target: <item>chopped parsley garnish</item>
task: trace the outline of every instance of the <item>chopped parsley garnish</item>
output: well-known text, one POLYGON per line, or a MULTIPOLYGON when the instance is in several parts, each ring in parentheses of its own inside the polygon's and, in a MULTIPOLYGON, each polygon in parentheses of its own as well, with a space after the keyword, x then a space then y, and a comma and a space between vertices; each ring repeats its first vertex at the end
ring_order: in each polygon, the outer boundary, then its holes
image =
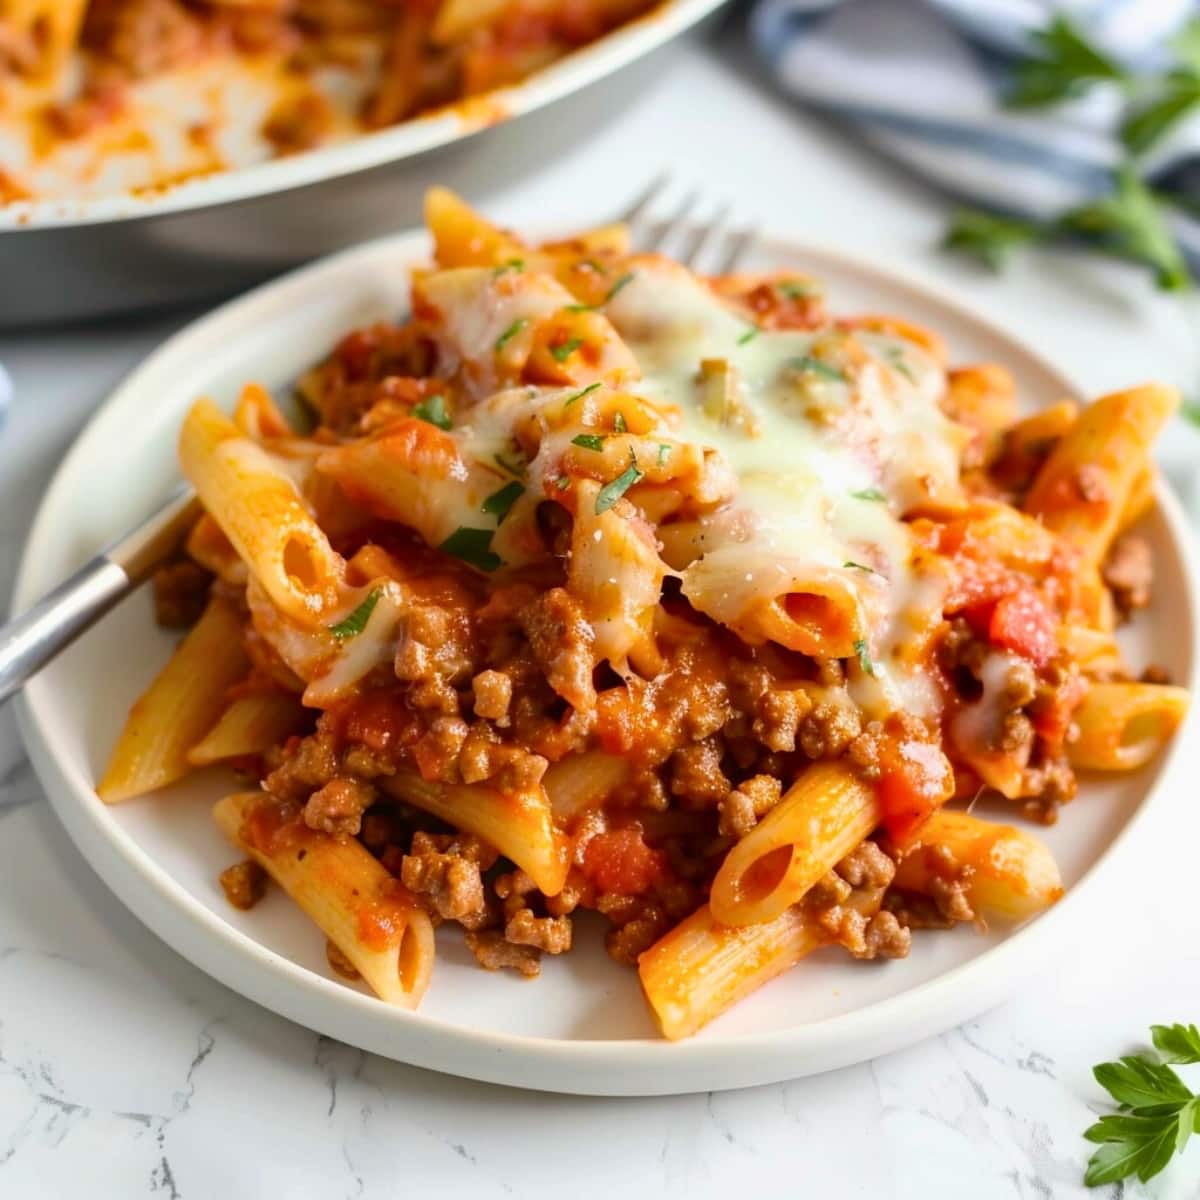
POLYGON ((525 265, 525 261, 520 258, 512 258, 501 264, 496 267, 493 272, 493 276, 497 277, 511 271, 514 272, 523 272, 525 265))
POLYGON ((602 386, 600 382, 596 382, 569 396, 564 403, 564 408, 569 407, 577 401, 602 386))
POLYGON ((745 331, 736 341, 739 346, 748 344, 752 340, 758 335, 760 331, 758 327, 752 326, 745 331))
POLYGON ((870 488, 851 492, 852 497, 863 501, 876 502, 887 502, 887 497, 881 490, 874 488, 870 488))
POLYGON ((584 343, 582 338, 574 337, 550 348, 550 352, 555 361, 563 363, 584 343))
POLYGON ((439 393, 431 396, 422 401, 413 408, 412 412, 414 416, 443 430, 449 430, 453 424, 446 409, 444 396, 439 393))
POLYGON ((912 371, 905 360, 904 352, 896 347, 890 347, 884 352, 890 365, 896 370, 903 375, 911 382, 916 382, 912 371))
POLYGON ((812 284, 799 281, 785 281, 777 285, 779 291, 786 299, 797 299, 810 297, 819 293, 819 289, 812 284))
POLYGON ((555 484, 559 491, 565 491, 569 489, 570 485, 570 477, 562 475, 555 479, 555 484))
POLYGON ((850 560, 843 562, 843 567, 849 569, 855 569, 874 574, 879 574, 874 568, 864 564, 850 560))
POLYGON ((627 490, 643 478, 643 473, 638 466, 635 456, 631 453, 629 466, 617 477, 605 486, 597 493, 595 505, 595 515, 600 515, 614 506, 627 490))
POLYGON ((519 479, 524 477, 525 473, 525 464, 520 461, 510 461, 503 455, 499 453, 494 455, 494 462, 508 473, 519 479))
POLYGON ((854 642, 853 647, 861 668, 866 674, 873 676, 875 673, 874 666, 870 655, 868 643, 865 639, 861 639, 854 642))
POLYGON ((516 501, 521 497, 525 489, 521 483, 513 481, 508 483, 485 499, 481 507, 483 513, 496 516, 498 523, 502 522, 516 501))
POLYGON ((516 319, 497 339, 495 343, 495 349, 498 353, 506 344, 510 340, 528 324, 528 318, 521 317, 516 319))
POLYGON ((614 417, 613 426, 615 433, 622 434, 627 432, 627 425, 622 412, 617 411, 614 417))
POLYGON ((658 449, 657 461, 659 466, 664 466, 668 460, 672 451, 672 447, 668 444, 660 443, 658 449))
POLYGON ((602 435, 588 434, 581 434, 574 437, 571 444, 576 445, 594 451, 601 451, 605 440, 602 435))
POLYGON ((341 621, 328 627, 331 634, 340 641, 357 635, 363 632, 382 594, 380 589, 376 588, 345 618, 341 621))
POLYGON ((612 301, 618 293, 634 279, 634 274, 630 272, 621 276, 614 284, 605 297, 604 304, 612 301))
POLYGON ((491 542, 493 534, 491 530, 463 527, 459 527, 439 547, 442 551, 484 571, 490 572, 502 565, 502 560, 491 549, 491 542))
POLYGON ((846 377, 842 370, 810 355, 804 355, 790 360, 788 365, 801 372, 813 374, 829 380, 845 382, 846 377))

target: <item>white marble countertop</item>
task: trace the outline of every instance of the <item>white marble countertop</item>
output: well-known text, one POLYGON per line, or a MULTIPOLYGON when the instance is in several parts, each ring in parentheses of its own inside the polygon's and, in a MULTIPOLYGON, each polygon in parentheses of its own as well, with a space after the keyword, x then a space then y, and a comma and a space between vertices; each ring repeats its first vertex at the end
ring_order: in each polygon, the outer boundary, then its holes
MULTIPOLYGON (((1025 1198, 1078 1197, 1089 1148, 1079 1135, 1107 1099, 1091 1079, 1090 1065, 1139 1047, 1151 1022, 1200 1020, 1200 960, 1193 856, 1200 814, 1182 836, 1129 852, 1131 886, 1098 890, 1089 935, 1016 999, 960 1029, 882 1059, 815 1079, 734 1092, 635 1100, 554 1097, 455 1080, 364 1054, 279 1019, 214 983, 159 942, 107 892, 65 836, 23 757, 10 712, 0 711, 0 1196, 120 1198, 297 1197, 447 1195, 706 1197, 710 1195, 1025 1198)), ((1064 255, 1039 255, 999 280, 947 259, 933 249, 947 206, 929 191, 745 79, 740 49, 723 32, 683 50, 640 105, 553 163, 540 178, 481 201, 515 225, 530 213, 567 224, 617 207, 666 161, 683 177, 723 189, 749 215, 972 292, 976 305, 1062 364, 1087 388, 1115 387, 1153 374, 1185 385, 1200 379, 1193 325, 1177 303, 1157 296, 1137 273, 1064 255)), ((23 538, 48 476, 90 410, 137 360, 183 319, 178 315, 48 335, 0 338, 0 358, 13 372, 17 400, 0 437, 0 603, 7 598, 23 538)), ((1194 1148, 1150 1185, 1107 1194, 1200 1197, 1200 1149, 1194 1148)), ((1168 443, 1176 453, 1196 453, 1200 438, 1181 424, 1168 443)))

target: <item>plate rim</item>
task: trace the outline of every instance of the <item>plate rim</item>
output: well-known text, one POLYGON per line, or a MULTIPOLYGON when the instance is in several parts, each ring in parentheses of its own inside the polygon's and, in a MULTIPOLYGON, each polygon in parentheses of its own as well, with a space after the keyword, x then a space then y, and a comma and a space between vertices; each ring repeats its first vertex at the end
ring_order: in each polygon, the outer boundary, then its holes
POLYGON ((510 122, 559 101, 611 75, 665 45, 720 8, 728 0, 666 0, 658 6, 518 82, 417 115, 388 128, 360 134, 329 146, 197 177, 169 187, 138 192, 127 189, 85 198, 58 197, 14 202, 0 208, 0 236, 114 224, 209 209, 283 193, 407 160, 510 122), (486 108, 485 118, 472 115, 476 108, 486 108))
MULTIPOLYGON (((847 1012, 788 1028, 685 1040, 565 1038, 490 1032, 391 1007, 299 965, 227 923, 194 896, 114 822, 82 773, 55 751, 64 733, 55 731, 46 709, 54 695, 35 678, 17 698, 18 721, 26 748, 55 811, 78 850, 122 903, 172 949, 233 991, 299 1024, 396 1060, 480 1081, 589 1095, 658 1095, 764 1084, 846 1066, 900 1048, 976 1015, 1009 995, 1046 960, 1056 943, 1087 913, 1082 900, 1146 828, 1149 812, 1163 807, 1156 797, 1173 783, 1197 705, 1162 756, 1156 776, 1106 848, 1055 906, 969 960, 898 993, 847 1012)), ((51 524, 78 468, 92 457, 89 445, 153 377, 216 328, 245 322, 255 309, 314 286, 326 275, 364 268, 384 254, 414 263, 428 258, 429 237, 422 229, 371 240, 280 276, 184 325, 141 361, 100 405, 80 430, 45 490, 22 550, 11 607, 16 614, 34 600, 42 545, 54 536, 51 524)), ((901 274, 842 250, 769 231, 761 247, 841 269, 939 305, 1058 382, 1067 394, 1079 391, 1067 373, 1013 332, 974 311, 966 296, 912 268, 901 274)), ((1197 672, 1197 555, 1181 505, 1160 475, 1155 496, 1182 573, 1179 584, 1191 641, 1192 690, 1197 672)))

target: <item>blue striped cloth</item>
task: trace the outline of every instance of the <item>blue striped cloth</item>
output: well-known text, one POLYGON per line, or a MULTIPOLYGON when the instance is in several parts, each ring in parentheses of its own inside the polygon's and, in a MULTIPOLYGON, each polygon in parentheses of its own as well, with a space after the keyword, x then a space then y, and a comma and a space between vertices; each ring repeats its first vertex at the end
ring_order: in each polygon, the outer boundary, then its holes
MULTIPOLYGON (((761 0, 752 17, 754 41, 781 86, 792 96, 844 120, 867 141, 962 200, 1032 218, 1047 219, 1111 189, 1111 172, 1123 157, 1115 131, 1122 100, 1114 85, 1098 84, 1083 97, 1051 108, 1015 111, 1003 108, 1004 85, 1015 59, 1029 50, 1029 33, 1046 26, 1057 12, 1064 14, 1099 47, 1134 70, 1161 67, 1168 59, 1166 43, 1197 10, 1194 0, 782 0, 761 0)), ((1190 199, 1200 212, 1200 119, 1182 121, 1145 161, 1147 178, 1165 192, 1190 199)), ((1200 264, 1200 222, 1181 217, 1176 232, 1195 264, 1200 264)))

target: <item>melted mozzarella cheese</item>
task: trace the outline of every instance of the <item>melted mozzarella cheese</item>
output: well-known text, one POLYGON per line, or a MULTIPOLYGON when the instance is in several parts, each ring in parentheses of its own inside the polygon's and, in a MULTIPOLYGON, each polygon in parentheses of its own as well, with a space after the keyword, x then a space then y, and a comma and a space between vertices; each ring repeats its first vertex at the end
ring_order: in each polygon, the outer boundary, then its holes
POLYGON ((898 516, 927 501, 958 494, 959 429, 938 408, 945 378, 938 364, 917 345, 880 333, 854 333, 853 366, 845 371, 835 365, 842 333, 827 328, 814 331, 757 331, 686 270, 663 260, 644 260, 606 312, 634 352, 644 376, 630 388, 679 412, 680 437, 715 447, 740 477, 740 489, 728 513, 705 531, 705 552, 693 568, 692 597, 708 592, 700 606, 718 619, 728 620, 737 594, 747 604, 760 584, 764 596, 785 578, 841 571, 858 596, 867 634, 861 657, 873 670, 856 681, 856 697, 869 712, 903 708, 927 714, 937 706, 937 693, 921 670, 893 664, 899 642, 925 623, 920 614, 941 610, 942 579, 916 568, 911 533, 898 516), (705 360, 723 359, 733 378, 740 419, 728 420, 705 403, 698 381, 705 360))

